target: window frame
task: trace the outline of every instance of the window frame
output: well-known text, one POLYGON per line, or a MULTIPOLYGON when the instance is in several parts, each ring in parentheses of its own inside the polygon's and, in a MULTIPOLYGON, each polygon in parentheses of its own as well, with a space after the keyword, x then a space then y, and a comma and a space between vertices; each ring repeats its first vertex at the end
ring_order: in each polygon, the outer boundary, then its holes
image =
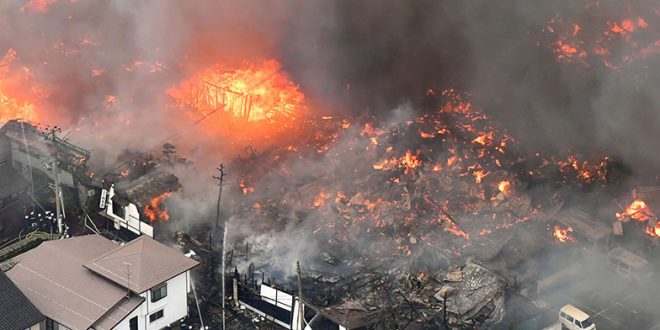
POLYGON ((160 319, 164 318, 164 309, 162 309, 160 310, 155 312, 149 315, 149 323, 151 323, 155 322, 160 319))
POLYGON ((150 299, 152 303, 155 302, 162 300, 162 299, 167 297, 168 293, 167 286, 167 282, 164 282, 150 289, 150 299), (159 295, 156 299, 156 294, 158 291, 159 295), (164 294, 163 292, 162 294, 163 290, 164 288, 164 294))

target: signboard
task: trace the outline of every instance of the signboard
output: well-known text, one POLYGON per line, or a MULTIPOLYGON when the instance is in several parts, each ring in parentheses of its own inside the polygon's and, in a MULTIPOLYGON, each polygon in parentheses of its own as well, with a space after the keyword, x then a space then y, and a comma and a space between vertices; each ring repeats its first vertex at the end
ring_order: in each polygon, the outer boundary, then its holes
POLYGON ((105 189, 102 189, 101 192, 100 200, 99 204, 99 208, 104 209, 106 205, 107 197, 107 193, 109 192, 105 189))

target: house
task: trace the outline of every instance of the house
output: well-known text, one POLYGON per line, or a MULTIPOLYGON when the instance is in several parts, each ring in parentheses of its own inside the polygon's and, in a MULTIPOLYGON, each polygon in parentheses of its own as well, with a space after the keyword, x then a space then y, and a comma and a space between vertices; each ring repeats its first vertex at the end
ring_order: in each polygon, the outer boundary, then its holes
POLYGON ((66 196, 84 197, 87 193, 85 186, 81 184, 81 179, 89 179, 87 175, 87 161, 90 156, 89 152, 62 139, 58 138, 48 140, 44 138, 43 132, 30 123, 18 120, 11 120, 0 128, 0 219, 0 237, 14 237, 24 228, 23 217, 23 206, 33 198, 38 198, 39 191, 52 194, 49 184, 55 182, 55 174, 52 170, 54 157, 57 157, 59 166, 58 177, 62 188, 66 189, 66 196))
POLYGON ((4 273, 0 272, 0 330, 40 330, 45 318, 28 299, 4 273))
POLYGON ((121 246, 99 235, 91 235, 46 242, 28 253, 6 274, 46 318, 45 328, 57 330, 145 330, 160 329, 174 324, 188 315, 187 295, 191 290, 190 270, 199 263, 145 235, 121 246))

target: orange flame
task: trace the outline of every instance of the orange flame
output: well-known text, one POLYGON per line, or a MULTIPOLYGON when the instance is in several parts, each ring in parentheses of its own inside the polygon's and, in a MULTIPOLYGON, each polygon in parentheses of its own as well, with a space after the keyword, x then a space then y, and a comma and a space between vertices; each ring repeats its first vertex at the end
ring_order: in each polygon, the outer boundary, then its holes
POLYGON ((646 234, 652 237, 660 237, 660 222, 656 222, 655 225, 649 226, 646 227, 646 234))
POLYGON ((166 192, 152 199, 149 204, 145 206, 144 211, 145 216, 150 220, 150 223, 154 223, 156 221, 163 222, 167 222, 170 218, 168 214, 168 207, 163 207, 162 203, 171 196, 171 192, 166 192))
POLYGON ((327 199, 328 200, 331 196, 331 194, 324 192, 326 191, 321 191, 316 197, 313 203, 313 207, 320 207, 324 205, 327 199))
POLYGON ((564 229, 557 225, 555 225, 554 228, 553 232, 553 236, 561 243, 563 243, 575 241, 575 238, 571 237, 569 233, 573 232, 573 228, 569 226, 568 228, 564 229))
POLYGON ((506 196, 509 196, 511 192, 511 182, 507 180, 503 180, 498 183, 498 190, 506 196))
POLYGON ((198 118, 216 114, 214 125, 220 125, 222 130, 232 127, 242 130, 249 127, 263 130, 265 123, 268 127, 284 129, 304 111, 304 96, 297 87, 281 70, 281 65, 275 60, 269 60, 258 64, 247 64, 239 68, 230 68, 218 65, 202 71, 175 87, 168 89, 167 93, 181 109, 198 118), (224 113, 224 117, 218 115, 224 113))
POLYGON ((240 187, 243 193, 243 195, 247 195, 254 192, 254 187, 249 186, 244 178, 242 178, 239 183, 239 187, 240 187))
POLYGON ((37 119, 37 115, 36 104, 39 98, 43 96, 43 91, 36 87, 25 86, 31 78, 31 71, 25 67, 18 69, 13 69, 11 64, 17 57, 16 52, 11 48, 0 61, 0 109, 0 125, 12 119, 23 119, 29 121, 33 121, 37 119))
POLYGON ((642 199, 636 198, 626 209, 625 211, 620 213, 618 211, 616 214, 617 219, 621 221, 625 220, 627 218, 631 218, 636 220, 642 222, 646 221, 655 216, 652 211, 648 208, 647 204, 642 199))

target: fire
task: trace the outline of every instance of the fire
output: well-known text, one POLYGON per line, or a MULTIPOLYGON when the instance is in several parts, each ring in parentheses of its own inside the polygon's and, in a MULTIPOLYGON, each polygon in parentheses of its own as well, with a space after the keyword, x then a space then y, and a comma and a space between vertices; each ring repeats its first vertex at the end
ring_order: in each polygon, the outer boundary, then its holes
POLYGON ((38 119, 37 107, 37 103, 40 98, 44 96, 44 91, 31 84, 31 72, 27 67, 15 68, 11 65, 17 58, 16 52, 11 48, 0 61, 0 109, 0 125, 12 119, 23 119, 29 121, 34 121, 38 119), (25 86, 28 84, 32 85, 32 87, 25 86))
POLYGON ((573 232, 573 228, 569 226, 568 228, 564 229, 557 225, 555 225, 554 228, 553 232, 553 236, 561 243, 571 242, 575 241, 575 237, 574 239, 569 233, 573 232))
POLYGON ((482 182, 483 178, 489 175, 490 173, 491 172, 486 172, 483 170, 478 170, 473 173, 474 178, 476 183, 479 184, 482 182))
POLYGON ((503 180, 498 183, 498 190, 503 194, 506 196, 509 196, 511 192, 511 182, 507 180, 503 180))
MULTIPOLYGON (((657 53, 660 44, 656 37, 649 36, 649 25, 643 17, 631 17, 618 20, 609 20, 603 19, 589 24, 597 29, 592 31, 586 28, 584 33, 579 24, 568 22, 557 14, 543 30, 553 36, 553 40, 548 42, 548 47, 554 52, 557 62, 579 63, 587 67, 593 66, 593 60, 600 60, 605 67, 612 69, 617 69, 637 59, 646 58, 650 54, 657 53), (627 46, 622 49, 621 44, 627 46)), ((598 13, 589 13, 596 17, 601 16, 609 18, 609 15, 602 15, 598 13)), ((598 6, 594 6, 592 10, 596 10, 598 6)))
POLYGON ((328 193, 324 191, 321 191, 316 197, 313 202, 313 207, 318 207, 316 208, 323 206, 327 200, 331 197, 331 194, 328 193))
POLYGON ((249 186, 247 183, 245 178, 242 178, 239 183, 239 187, 241 188, 243 195, 247 195, 254 192, 254 187, 249 186))
POLYGON ((615 213, 618 220, 623 221, 628 218, 631 218, 641 222, 644 222, 655 216, 651 210, 647 206, 646 202, 641 199, 637 198, 626 208, 625 212, 618 213, 620 212, 615 213))
POLYGON ((149 204, 145 206, 144 211, 145 216, 150 220, 150 223, 154 223, 155 221, 166 222, 170 219, 168 212, 168 208, 162 205, 165 200, 171 196, 171 192, 166 192, 152 199, 149 204))
POLYGON ((59 0, 30 0, 22 6, 20 10, 23 12, 26 11, 36 13, 44 13, 48 11, 48 7, 49 7, 53 4, 57 3, 59 0))
POLYGON ((655 225, 649 226, 646 227, 646 234, 652 237, 660 237, 660 222, 656 222, 655 225))
MULTIPOLYGON (((413 154, 411 150, 407 150, 403 156, 399 157, 393 157, 390 159, 384 159, 376 163, 372 164, 372 169, 378 170, 387 171, 394 168, 402 169, 404 172, 404 174, 412 174, 421 165, 421 161, 417 154, 413 154)), ((438 171, 442 169, 441 166, 438 171)))
POLYGON ((203 118, 213 115, 215 119, 209 121, 215 126, 220 126, 221 130, 229 128, 234 128, 241 131, 247 128, 262 129, 266 127, 284 129, 304 111, 304 95, 292 81, 282 72, 281 65, 275 60, 268 60, 260 63, 247 63, 238 68, 217 65, 202 71, 175 87, 168 89, 166 93, 173 99, 178 107, 196 119, 203 118))

